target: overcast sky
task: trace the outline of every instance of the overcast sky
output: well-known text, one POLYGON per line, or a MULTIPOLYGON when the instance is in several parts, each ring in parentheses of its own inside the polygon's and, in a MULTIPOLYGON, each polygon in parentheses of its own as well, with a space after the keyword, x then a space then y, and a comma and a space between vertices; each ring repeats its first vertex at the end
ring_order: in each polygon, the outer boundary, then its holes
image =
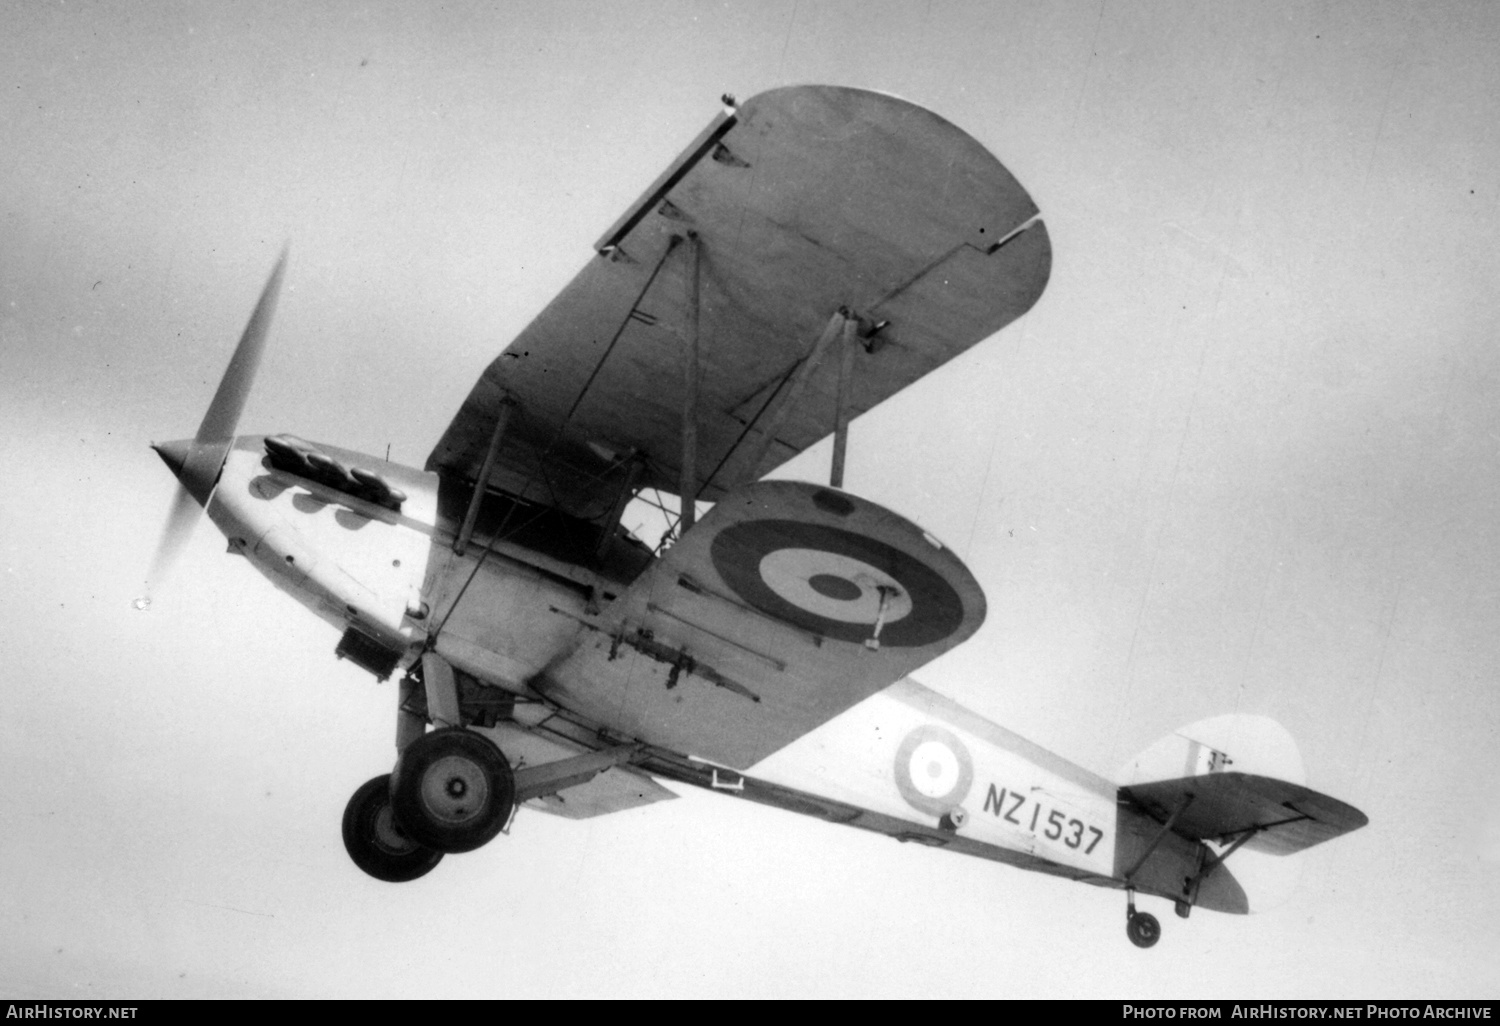
MULTIPOLYGON (((1499 303, 1500 7, 1486 3, 1167 3, 95 4, 9 1, 0 14, 0 631, 7 657, 0 743, 0 996, 1473 996, 1500 995, 1500 525, 1499 303), (1293 898, 1261 916, 1174 915, 1155 898, 1164 940, 1144 953, 1125 940, 1122 896, 704 794, 581 824, 522 812, 509 836, 403 887, 375 883, 348 863, 338 832, 347 796, 392 763, 394 689, 333 658, 336 634, 262 580, 204 524, 149 611, 134 610, 174 483, 146 443, 192 434, 284 239, 293 251, 270 348, 242 428, 292 433, 421 465, 481 370, 590 257, 590 244, 714 115, 720 99, 804 81, 883 89, 933 109, 989 146, 1035 197, 1054 241, 1053 279, 1031 315, 854 423, 847 486, 922 523, 964 556, 989 596, 988 623, 970 643, 917 676, 927 685, 1105 775, 1176 726, 1228 711, 1274 716, 1299 740, 1309 784, 1365 810, 1370 827, 1307 854, 1293 898)), ((781 472, 810 479, 828 473, 823 447, 781 472)))

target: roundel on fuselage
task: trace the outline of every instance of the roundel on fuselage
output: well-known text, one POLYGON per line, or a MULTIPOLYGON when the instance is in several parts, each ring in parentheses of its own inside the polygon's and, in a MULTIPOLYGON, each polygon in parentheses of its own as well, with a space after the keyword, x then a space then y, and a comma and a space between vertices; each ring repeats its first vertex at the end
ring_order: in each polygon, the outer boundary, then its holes
POLYGON ((913 729, 900 744, 895 758, 894 774, 897 787, 905 801, 914 808, 934 816, 944 816, 959 807, 967 796, 973 780, 973 764, 966 747, 954 733, 940 726, 929 724, 913 729))

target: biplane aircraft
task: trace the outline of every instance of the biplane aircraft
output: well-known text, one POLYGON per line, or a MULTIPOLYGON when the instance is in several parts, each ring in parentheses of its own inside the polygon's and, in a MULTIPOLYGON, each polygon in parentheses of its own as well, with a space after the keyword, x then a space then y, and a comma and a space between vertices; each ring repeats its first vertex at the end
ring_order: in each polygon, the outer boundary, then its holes
POLYGON ((1136 891, 1169 899, 1178 910, 1248 911, 1247 894, 1225 864, 1239 847, 1290 854, 1364 825, 1362 813, 1303 785, 1298 767, 1257 773, 1255 753, 1214 738, 1264 736, 1248 718, 1205 722, 1167 739, 1128 781, 1111 781, 1048 752, 913 681, 908 674, 976 633, 986 614, 984 591, 952 550, 910 520, 842 489, 848 422, 1023 315, 1044 291, 1052 261, 1048 233, 1029 194, 982 144, 935 114, 894 97, 845 87, 779 88, 724 108, 597 242, 586 267, 485 370, 421 470, 287 434, 237 435, 237 422, 265 343, 287 256, 278 261, 195 438, 154 446, 181 482, 158 560, 173 552, 203 506, 236 553, 341 632, 335 652, 383 680, 398 675, 394 769, 361 786, 346 807, 342 838, 355 865, 381 881, 410 881, 496 837, 522 806, 571 818, 594 817, 675 797, 660 781, 691 785, 911 841, 1127 892, 1128 937, 1143 948, 1159 939, 1158 919, 1134 907, 1136 891), (645 492, 669 497, 676 524, 652 547, 622 527, 622 510, 645 492), (835 443, 828 483, 764 479, 768 472, 831 434, 835 443))

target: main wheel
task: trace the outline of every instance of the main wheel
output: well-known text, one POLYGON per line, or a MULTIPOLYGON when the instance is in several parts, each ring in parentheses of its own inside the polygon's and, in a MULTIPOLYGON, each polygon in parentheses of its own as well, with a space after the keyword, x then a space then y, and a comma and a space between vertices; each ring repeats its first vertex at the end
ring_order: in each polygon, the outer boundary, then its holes
POLYGON ((346 807, 342 824, 342 835, 347 852, 358 867, 371 876, 386 882, 406 882, 425 875, 442 860, 442 853, 416 843, 399 826, 393 816, 390 798, 390 775, 381 775, 367 782, 354 793, 346 807))
POLYGON ((1153 914, 1138 911, 1127 918, 1127 934, 1132 943, 1141 948, 1149 948, 1155 945, 1161 936, 1161 930, 1160 923, 1153 914))
POLYGON ((497 747, 480 734, 463 728, 446 728, 425 734, 402 750, 392 777, 391 804, 397 821, 409 836, 424 846, 446 853, 466 852, 484 845, 500 831, 511 813, 514 802, 514 778, 508 762, 497 747))

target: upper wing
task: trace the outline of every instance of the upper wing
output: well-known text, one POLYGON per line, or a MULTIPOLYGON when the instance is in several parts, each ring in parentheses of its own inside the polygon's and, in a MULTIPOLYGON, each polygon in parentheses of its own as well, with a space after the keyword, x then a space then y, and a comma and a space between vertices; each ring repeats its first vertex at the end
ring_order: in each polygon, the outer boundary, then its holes
POLYGON ((1299 785, 1277 779, 1238 772, 1216 772, 1189 777, 1136 784, 1121 788, 1121 794, 1141 807, 1158 822, 1166 822, 1174 810, 1186 802, 1173 824, 1174 831, 1193 840, 1230 841, 1250 830, 1256 832, 1245 844, 1246 848, 1285 856, 1364 826, 1369 820, 1363 813, 1341 801, 1299 785))
POLYGON ((814 484, 766 480, 728 496, 607 608, 584 621, 588 628, 577 647, 554 664, 532 685, 563 706, 638 739, 742 770, 968 638, 981 624, 986 609, 981 589, 959 559, 918 527, 875 504, 814 484))
POLYGON ((487 483, 588 519, 605 516, 623 487, 653 487, 677 494, 689 461, 688 489, 707 501, 754 480, 833 431, 840 373, 847 379, 845 415, 862 413, 1026 312, 1041 294, 1050 270, 1050 243, 1032 200, 1005 168, 973 138, 930 112, 894 97, 842 87, 804 86, 771 90, 721 114, 599 241, 595 258, 486 370, 428 460, 427 469, 477 480, 504 404, 510 410, 487 483), (852 314, 859 344, 814 345, 841 307, 852 314), (851 354, 822 359, 841 345, 851 354))

